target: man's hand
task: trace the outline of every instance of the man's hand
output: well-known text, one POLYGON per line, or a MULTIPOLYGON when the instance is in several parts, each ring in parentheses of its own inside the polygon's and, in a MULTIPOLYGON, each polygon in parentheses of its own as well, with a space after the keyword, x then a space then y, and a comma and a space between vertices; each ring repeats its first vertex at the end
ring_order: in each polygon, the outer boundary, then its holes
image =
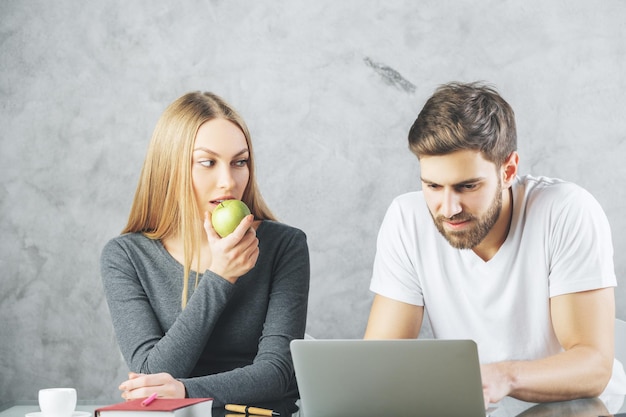
POLYGON ((485 410, 488 408, 490 403, 497 403, 503 398, 511 393, 512 389, 512 380, 511 376, 512 364, 509 362, 500 362, 486 365, 481 365, 481 375, 485 406, 485 410))
POLYGON ((148 397, 156 392, 159 398, 185 398, 186 392, 183 383, 175 379, 169 373, 149 374, 139 374, 130 372, 128 380, 123 382, 119 387, 122 392, 121 397, 128 400, 148 397))

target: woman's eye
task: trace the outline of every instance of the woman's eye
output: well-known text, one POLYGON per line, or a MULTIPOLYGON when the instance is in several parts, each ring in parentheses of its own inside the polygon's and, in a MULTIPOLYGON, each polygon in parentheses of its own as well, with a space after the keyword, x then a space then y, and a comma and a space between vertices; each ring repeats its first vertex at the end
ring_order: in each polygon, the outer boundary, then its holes
POLYGON ((203 166, 206 167, 210 167, 214 165, 216 163, 212 160, 200 160, 198 163, 203 166))
POLYGON ((243 159, 234 162, 234 165, 238 167, 243 167, 247 165, 248 163, 248 159, 243 159))

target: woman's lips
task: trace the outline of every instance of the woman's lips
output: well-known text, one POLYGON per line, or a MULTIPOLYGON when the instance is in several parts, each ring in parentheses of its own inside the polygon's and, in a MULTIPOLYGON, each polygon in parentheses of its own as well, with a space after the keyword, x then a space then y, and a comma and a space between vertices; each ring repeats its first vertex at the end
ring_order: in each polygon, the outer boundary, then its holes
POLYGON ((235 199, 234 197, 230 196, 225 196, 227 197, 222 197, 209 201, 210 204, 217 205, 224 201, 229 200, 235 199))

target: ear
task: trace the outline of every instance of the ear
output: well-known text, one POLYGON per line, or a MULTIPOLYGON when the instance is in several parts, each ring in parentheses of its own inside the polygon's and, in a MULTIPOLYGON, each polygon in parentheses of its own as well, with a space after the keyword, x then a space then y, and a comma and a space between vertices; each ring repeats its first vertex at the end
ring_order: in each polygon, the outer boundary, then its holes
POLYGON ((519 156, 517 152, 513 151, 507 158, 502 165, 501 169, 503 186, 506 188, 510 186, 515 178, 517 174, 518 170, 519 156))

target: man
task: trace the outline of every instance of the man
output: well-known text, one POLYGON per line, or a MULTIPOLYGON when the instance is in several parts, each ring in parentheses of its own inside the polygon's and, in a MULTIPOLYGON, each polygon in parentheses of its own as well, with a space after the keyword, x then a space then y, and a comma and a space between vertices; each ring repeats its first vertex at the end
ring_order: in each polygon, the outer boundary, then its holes
POLYGON ((614 288, 616 281, 609 224, 600 206, 588 192, 571 183, 542 177, 518 176, 518 157, 514 112, 493 88, 479 83, 453 83, 440 87, 427 102, 409 132, 409 146, 420 162, 422 191, 405 194, 395 199, 389 208, 379 233, 371 287, 375 295, 364 338, 417 338, 426 311, 435 339, 473 339, 478 345, 486 406, 508 395, 525 401, 542 402, 597 396, 604 392, 626 394, 626 378, 622 365, 614 360, 614 288))

